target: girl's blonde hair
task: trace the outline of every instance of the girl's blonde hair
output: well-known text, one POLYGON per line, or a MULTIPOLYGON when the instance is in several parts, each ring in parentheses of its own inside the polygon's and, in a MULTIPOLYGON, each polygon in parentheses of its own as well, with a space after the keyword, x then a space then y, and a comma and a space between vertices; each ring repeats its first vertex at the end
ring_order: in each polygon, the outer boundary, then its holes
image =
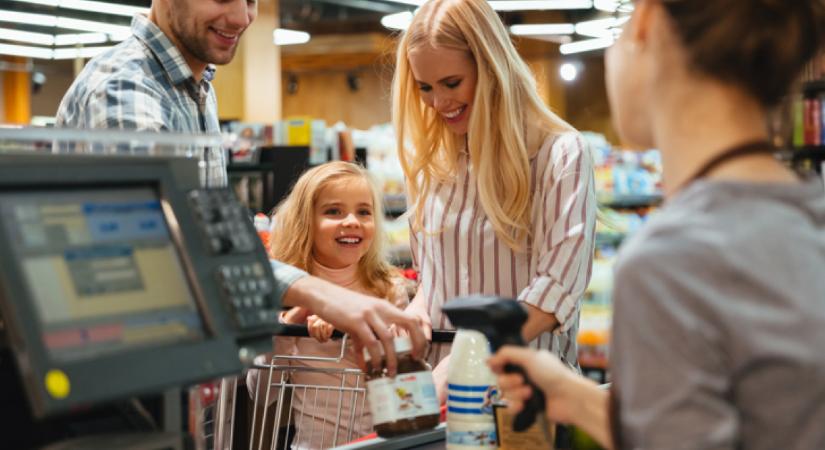
POLYGON ((375 227, 374 238, 365 255, 360 259, 358 271, 359 277, 364 286, 379 297, 386 298, 389 294, 396 276, 394 268, 388 263, 385 255, 386 239, 383 223, 384 219, 382 199, 374 182, 366 170, 360 166, 352 163, 337 161, 320 165, 305 172, 298 180, 289 195, 273 211, 273 231, 270 243, 270 256, 275 259, 313 273, 313 257, 315 208, 321 190, 332 182, 348 179, 358 179, 367 183, 372 193, 373 215, 375 227))
POLYGON ((572 127, 550 111, 539 96, 532 72, 517 52, 496 12, 483 0, 431 0, 421 7, 399 42, 393 88, 393 120, 398 137, 398 152, 406 178, 410 202, 415 208, 414 229, 422 229, 425 197, 435 182, 449 182, 456 172, 460 152, 463 147, 462 137, 451 132, 436 112, 422 101, 408 58, 410 51, 426 46, 467 52, 476 63, 477 81, 469 122, 467 147, 471 164, 476 174, 480 202, 498 237, 514 250, 523 250, 531 229, 530 152, 526 143, 526 127, 540 126, 543 134, 571 131, 572 127), (405 148, 407 138, 413 146, 412 152, 405 148))

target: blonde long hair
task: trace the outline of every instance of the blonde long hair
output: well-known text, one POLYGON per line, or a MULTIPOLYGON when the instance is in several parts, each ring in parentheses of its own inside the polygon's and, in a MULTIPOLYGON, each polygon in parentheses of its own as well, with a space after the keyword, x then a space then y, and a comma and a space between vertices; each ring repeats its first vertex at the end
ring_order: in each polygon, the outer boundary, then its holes
POLYGON ((304 270, 313 274, 313 261, 312 254, 314 242, 315 209, 320 192, 324 187, 333 182, 350 178, 366 181, 372 193, 373 213, 375 227, 374 238, 365 255, 359 261, 358 273, 362 284, 378 297, 387 298, 397 277, 393 266, 388 263, 385 255, 386 239, 383 223, 384 216, 381 198, 373 180, 365 169, 353 163, 337 161, 320 165, 305 172, 298 180, 289 195, 273 211, 273 231, 270 243, 270 257, 304 270))
POLYGON ((422 6, 399 42, 393 88, 393 120, 398 137, 398 152, 406 178, 409 198, 415 212, 414 227, 419 230, 423 228, 423 209, 427 194, 435 182, 449 182, 456 172, 463 137, 451 132, 432 108, 428 108, 421 99, 408 59, 411 50, 425 46, 463 51, 468 53, 475 62, 478 76, 469 123, 467 145, 471 164, 476 174, 480 202, 498 237, 514 250, 524 250, 526 241, 531 235, 530 151, 527 147, 525 127, 538 125, 545 134, 571 131, 572 127, 551 111, 540 98, 532 72, 517 52, 496 12, 483 0, 431 0, 422 6), (405 148, 407 138, 413 146, 412 152, 405 148))

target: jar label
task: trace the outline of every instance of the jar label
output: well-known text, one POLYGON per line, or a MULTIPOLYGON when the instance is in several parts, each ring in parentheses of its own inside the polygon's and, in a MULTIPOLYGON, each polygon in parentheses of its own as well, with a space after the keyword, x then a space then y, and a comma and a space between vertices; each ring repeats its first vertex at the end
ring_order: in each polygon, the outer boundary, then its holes
POLYGON ((367 382, 368 398, 374 425, 393 422, 400 420, 439 414, 439 406, 431 371, 426 371, 400 374, 393 378, 386 377, 367 382))

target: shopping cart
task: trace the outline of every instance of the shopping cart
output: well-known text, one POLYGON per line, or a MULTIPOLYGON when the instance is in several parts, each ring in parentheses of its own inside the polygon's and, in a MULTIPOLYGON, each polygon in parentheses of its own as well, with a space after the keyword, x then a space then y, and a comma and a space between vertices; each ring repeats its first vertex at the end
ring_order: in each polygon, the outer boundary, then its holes
MULTIPOLYGON (((193 394, 194 402, 190 412, 194 418, 190 426, 196 437, 195 441, 197 450, 231 450, 324 449, 345 444, 373 432, 366 396, 365 375, 360 369, 344 365, 349 337, 336 331, 332 336, 338 349, 337 355, 331 357, 306 354, 278 354, 276 345, 276 353, 264 358, 257 358, 250 370, 257 372, 257 376, 226 378, 219 382, 199 386, 193 394)), ((308 338, 306 326, 286 325, 277 335, 276 339, 308 338)), ((454 331, 433 331, 433 342, 452 342, 454 331)))

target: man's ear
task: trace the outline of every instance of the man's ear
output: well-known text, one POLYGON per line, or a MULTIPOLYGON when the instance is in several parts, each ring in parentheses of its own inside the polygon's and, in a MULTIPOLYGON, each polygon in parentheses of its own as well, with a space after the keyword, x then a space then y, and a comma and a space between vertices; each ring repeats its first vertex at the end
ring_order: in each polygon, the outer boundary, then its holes
POLYGON ((637 45, 643 46, 647 44, 656 14, 655 13, 656 9, 662 7, 658 0, 640 0, 635 3, 635 10, 632 18, 623 31, 625 33, 629 33, 630 40, 637 45))

